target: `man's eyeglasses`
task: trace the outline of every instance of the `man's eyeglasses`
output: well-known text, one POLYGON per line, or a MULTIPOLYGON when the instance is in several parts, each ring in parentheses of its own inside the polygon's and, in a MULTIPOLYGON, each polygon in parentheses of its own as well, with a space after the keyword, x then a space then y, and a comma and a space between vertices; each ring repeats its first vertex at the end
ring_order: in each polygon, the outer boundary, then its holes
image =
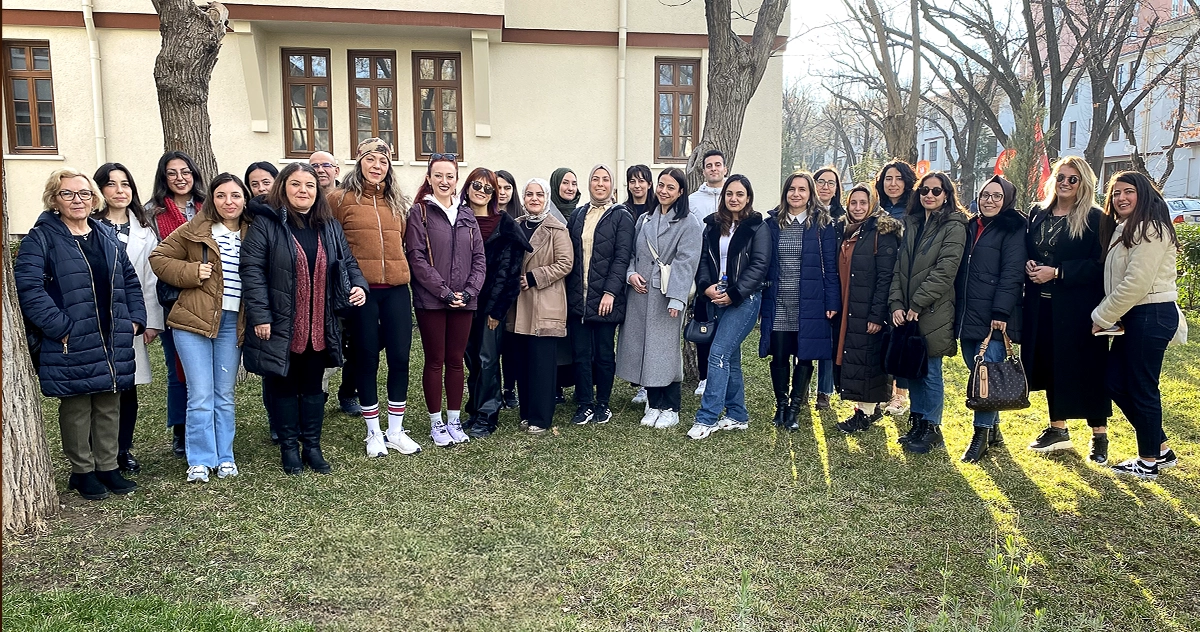
POLYGON ((479 192, 489 195, 493 193, 495 189, 490 185, 478 180, 470 182, 470 185, 473 190, 479 192))
POLYGON ((57 192, 57 197, 64 202, 70 202, 77 197, 82 201, 86 202, 92 200, 93 196, 92 191, 88 190, 70 191, 72 190, 63 189, 57 192))
POLYGON ((331 169, 337 166, 333 163, 324 162, 320 163, 310 163, 313 168, 331 169))
POLYGON ((917 189, 917 193, 922 196, 930 195, 931 194, 936 197, 942 195, 945 190, 940 187, 921 187, 917 189))
POLYGON ((1080 181, 1080 177, 1076 175, 1072 175, 1068 176, 1061 173, 1057 175, 1056 180, 1057 183, 1061 183, 1065 180, 1068 184, 1073 185, 1077 185, 1080 181))
POLYGON ((981 193, 979 196, 980 201, 1002 201, 1004 197, 1004 193, 981 193))
POLYGON ((441 161, 457 162, 457 155, 453 153, 433 153, 430 158, 430 163, 441 161))

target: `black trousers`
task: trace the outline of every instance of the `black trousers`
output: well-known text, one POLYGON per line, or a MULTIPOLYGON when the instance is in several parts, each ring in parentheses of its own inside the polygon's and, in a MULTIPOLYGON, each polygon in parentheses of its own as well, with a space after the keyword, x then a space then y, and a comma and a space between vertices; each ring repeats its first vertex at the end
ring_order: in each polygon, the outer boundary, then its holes
POLYGON ((709 359, 711 344, 704 344, 696 343, 697 355, 697 363, 699 379, 703 381, 707 379, 709 359))
POLYGON ((308 349, 304 353, 290 353, 288 374, 284 376, 266 375, 263 380, 264 397, 272 427, 281 439, 281 447, 294 447, 296 440, 300 438, 301 428, 305 421, 320 426, 317 419, 301 419, 301 414, 310 417, 323 415, 323 406, 318 414, 317 399, 323 404, 325 394, 321 388, 327 361, 327 352, 308 349))
POLYGON ((135 426, 138 413, 138 399, 136 386, 120 393, 120 406, 118 436, 118 453, 126 453, 131 450, 135 426))
POLYGON ((653 409, 664 410, 679 411, 681 407, 681 382, 675 382, 663 387, 647 387, 648 406, 653 409))
POLYGON ((468 376, 468 398, 465 405, 468 420, 474 422, 481 421, 493 428, 496 424, 501 406, 500 352, 505 338, 504 323, 500 323, 492 330, 487 324, 489 317, 482 308, 475 313, 467 345, 465 360, 468 376))
POLYGON ((771 358, 769 366, 775 395, 777 402, 787 399, 790 383, 790 396, 792 403, 799 404, 806 398, 814 369, 813 361, 797 361, 798 345, 797 332, 772 331, 769 346, 771 358))
POLYGON ((616 323, 569 323, 574 351, 575 397, 576 404, 590 406, 596 404, 607 406, 610 400, 615 374, 615 349, 616 323))
POLYGON ((370 290, 365 304, 353 311, 352 318, 355 330, 352 337, 355 343, 355 373, 359 402, 365 407, 378 405, 378 378, 380 353, 386 350, 388 371, 387 380, 387 397, 389 401, 401 402, 406 401, 409 386, 410 356, 412 341, 412 315, 410 290, 408 284, 370 290))
MULTIPOLYGON (((503 388, 505 391, 514 390, 519 373, 520 358, 514 335, 507 333, 501 336, 501 360, 503 376, 503 388)), ((505 323, 501 322, 501 328, 505 327, 505 323)))
POLYGON ((552 337, 540 337, 517 334, 512 334, 519 354, 521 371, 518 380, 520 411, 521 419, 537 427, 548 428, 552 425, 555 405, 557 366, 555 352, 559 339, 552 337))
POLYGON ((1105 381, 1114 401, 1136 430, 1139 457, 1159 456, 1161 444, 1167 440, 1162 423, 1162 406, 1159 382, 1166 349, 1178 326, 1178 314, 1174 302, 1139 305, 1131 308, 1121 319, 1126 334, 1114 337, 1105 381))
POLYGON ((355 326, 355 321, 339 318, 339 324, 342 334, 342 348, 344 363, 342 370, 342 380, 337 395, 339 400, 357 400, 358 396, 357 358, 356 345, 353 341, 355 326))

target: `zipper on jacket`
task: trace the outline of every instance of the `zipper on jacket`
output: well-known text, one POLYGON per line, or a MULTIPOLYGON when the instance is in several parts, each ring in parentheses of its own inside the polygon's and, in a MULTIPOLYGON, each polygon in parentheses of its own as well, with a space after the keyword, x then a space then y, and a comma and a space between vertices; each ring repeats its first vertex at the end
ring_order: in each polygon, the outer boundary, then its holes
MULTIPOLYGON (((970 254, 968 254, 965 264, 964 281, 962 304, 963 306, 959 326, 955 336, 961 340, 962 331, 965 324, 965 319, 969 294, 970 280, 970 265, 977 246, 983 235, 990 226, 984 225, 978 236, 971 245, 970 254)), ((968 230, 970 225, 968 223, 968 230)))
POLYGON ((376 198, 372 196, 372 200, 375 211, 375 217, 377 221, 377 226, 379 230, 379 235, 381 247, 381 282, 386 283, 386 257, 385 238, 382 226, 382 220, 379 214, 376 198))
MULTIPOLYGON (((98 333, 102 335, 102 345, 105 349, 106 363, 110 371, 110 375, 113 385, 113 391, 116 392, 117 388, 117 384, 114 367, 107 346, 103 344, 103 332, 99 327, 99 323, 100 315, 99 308, 95 301, 96 293, 96 287, 95 280, 90 265, 87 265, 90 284, 93 291, 93 299, 94 307, 97 318, 98 333)), ((110 310, 111 328, 115 331, 115 319, 112 312, 112 295, 110 295, 110 310)), ((86 265, 87 257, 78 241, 73 240, 76 244, 77 248, 83 257, 86 265)), ((115 279, 116 261, 114 260, 113 283, 115 287, 115 279)), ((66 343, 64 343, 64 354, 66 347, 66 343)))

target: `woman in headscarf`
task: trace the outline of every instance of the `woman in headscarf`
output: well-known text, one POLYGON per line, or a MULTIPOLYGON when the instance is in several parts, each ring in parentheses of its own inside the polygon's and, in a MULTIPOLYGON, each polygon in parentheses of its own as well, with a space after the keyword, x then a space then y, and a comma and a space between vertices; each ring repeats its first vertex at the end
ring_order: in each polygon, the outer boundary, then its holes
MULTIPOLYGON (((565 226, 569 218, 574 211, 581 196, 576 175, 570 168, 560 167, 552 173, 549 184, 550 190, 549 194, 548 211, 565 226)), ((568 336, 558 341, 556 356, 558 365, 556 403, 566 403, 564 388, 575 384, 574 363, 574 349, 571 335, 568 331, 568 336)))

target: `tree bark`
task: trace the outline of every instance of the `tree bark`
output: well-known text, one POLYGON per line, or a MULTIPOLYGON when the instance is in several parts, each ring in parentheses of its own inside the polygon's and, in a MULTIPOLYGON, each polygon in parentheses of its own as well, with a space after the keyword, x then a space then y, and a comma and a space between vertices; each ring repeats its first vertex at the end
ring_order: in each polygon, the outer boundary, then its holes
POLYGON ((38 525, 55 510, 58 501, 53 479, 49 448, 45 434, 40 388, 29 355, 20 308, 17 300, 8 228, 9 220, 5 186, 5 197, 3 205, 3 351, 4 356, 2 389, 3 439, 2 478, 3 528, 6 532, 23 532, 38 525))
POLYGON ((197 4, 191 0, 152 0, 159 15, 162 44, 154 69, 164 140, 164 149, 185 151, 193 160, 206 181, 218 174, 218 168, 211 142, 208 106, 209 84, 226 28, 228 12, 222 3, 197 4))

